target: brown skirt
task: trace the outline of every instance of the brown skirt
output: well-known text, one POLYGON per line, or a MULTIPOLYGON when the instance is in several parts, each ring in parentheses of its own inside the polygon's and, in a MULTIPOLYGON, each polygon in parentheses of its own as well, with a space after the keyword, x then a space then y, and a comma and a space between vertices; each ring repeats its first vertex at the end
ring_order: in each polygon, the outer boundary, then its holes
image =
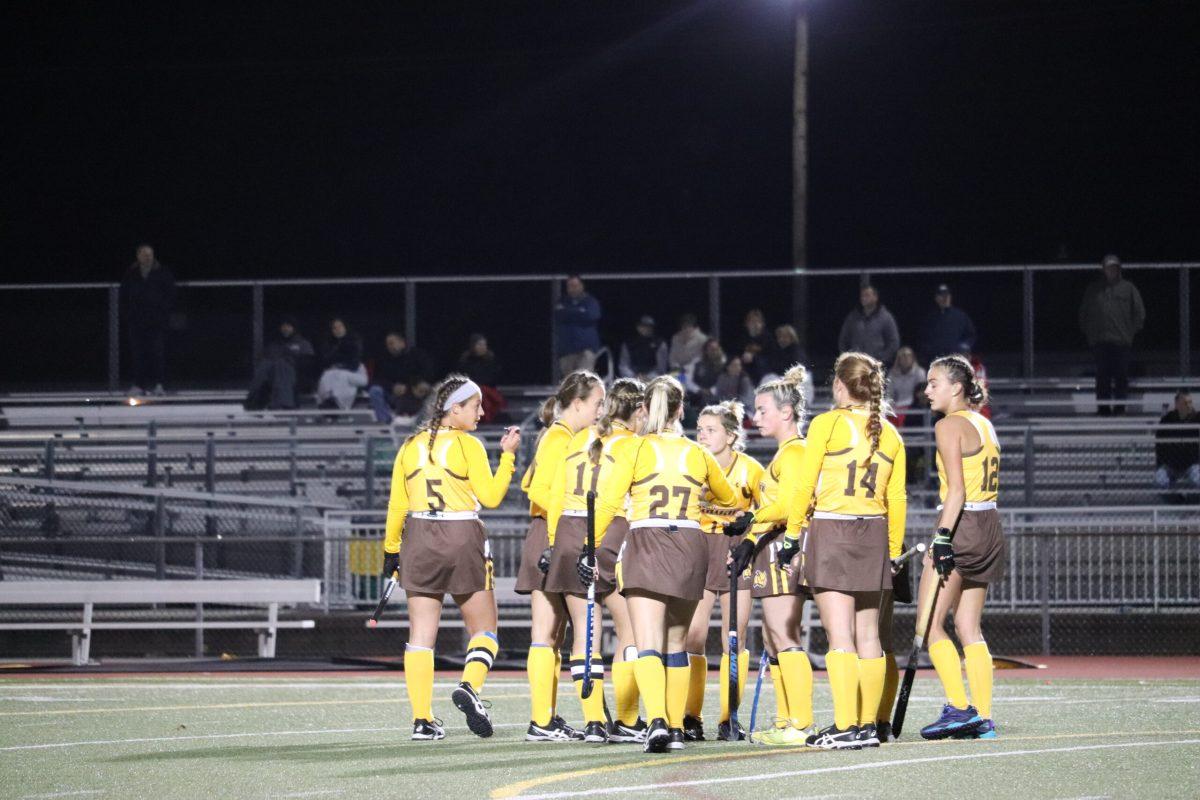
POLYGON ((877 592, 889 587, 891 575, 888 560, 888 534, 887 521, 883 518, 831 519, 814 518, 803 546, 803 567, 805 582, 816 590, 824 589, 845 592, 877 592))
POLYGON ((1004 577, 1007 558, 1007 544, 1002 531, 999 513, 994 509, 976 511, 964 510, 952 541, 955 558, 956 569, 965 579, 980 583, 994 583, 1004 577))
POLYGON ((626 538, 618 564, 617 573, 620 591, 627 596, 632 591, 660 595, 694 601, 702 599, 706 580, 709 555, 707 539, 709 535, 691 527, 672 530, 666 526, 631 529, 626 538))
POLYGON ((608 527, 597 552, 598 574, 596 585, 596 593, 601 596, 609 594, 617 589, 616 567, 618 556, 630 530, 628 520, 623 517, 615 517, 608 527))
POLYGON ((731 548, 737 545, 745 537, 727 537, 720 533, 710 534, 704 534, 708 547, 708 561, 706 575, 705 590, 718 594, 729 593, 730 582, 727 570, 727 561, 731 548))
POLYGON ((751 586, 752 597, 759 598, 808 593, 808 588, 804 585, 801 566, 803 558, 803 553, 798 554, 792 559, 790 571, 781 569, 778 565, 777 554, 779 548, 782 544, 783 529, 761 535, 757 544, 751 566, 752 573, 751 586))
MULTIPOLYGON (((584 596, 588 590, 578 577, 577 562, 586 540, 586 517, 564 516, 559 520, 553 554, 543 591, 584 596)), ((614 518, 597 550, 598 575, 596 585, 596 596, 603 596, 616 589, 615 566, 618 552, 628 530, 628 522, 623 518, 614 518)))
POLYGON ((480 520, 428 520, 409 516, 405 526, 400 563, 399 585, 407 592, 460 595, 492 589, 494 584, 491 559, 487 547, 486 530, 480 520))
POLYGON ((542 517, 534 517, 531 521, 522 548, 521 558, 518 570, 515 591, 519 594, 530 594, 535 590, 543 590, 545 576, 541 573, 537 565, 542 553, 549 545, 548 541, 547 520, 542 517))

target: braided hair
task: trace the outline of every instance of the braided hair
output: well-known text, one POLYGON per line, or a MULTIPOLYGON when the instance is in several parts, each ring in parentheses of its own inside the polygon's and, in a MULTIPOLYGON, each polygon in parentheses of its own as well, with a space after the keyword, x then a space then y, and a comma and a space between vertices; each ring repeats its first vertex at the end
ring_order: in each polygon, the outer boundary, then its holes
POLYGON ((870 451, 864 465, 878 452, 882 430, 882 416, 891 410, 884 398, 884 371, 881 362, 869 355, 859 352, 847 352, 841 354, 835 363, 834 374, 845 386, 852 400, 867 404, 869 416, 867 427, 867 432, 870 439, 870 451))
POLYGON ((432 400, 431 412, 426 422, 404 443, 406 444, 422 432, 429 431, 429 448, 430 460, 433 459, 434 446, 440 426, 447 412, 444 408, 446 402, 455 391, 468 382, 469 378, 462 374, 454 373, 449 375, 435 386, 431 394, 432 400))
POLYGON ((606 397, 603 415, 594 427, 596 435, 589 448, 589 459, 594 465, 598 465, 603 448, 603 439, 612 433, 614 421, 629 422, 642 403, 646 385, 641 381, 633 378, 620 378, 614 381, 606 397))
POLYGON ((989 399, 989 394, 985 385, 977 379, 974 369, 966 357, 960 354, 952 354, 935 359, 930 366, 930 370, 936 367, 942 370, 951 384, 957 383, 962 386, 964 399, 970 407, 977 409, 986 405, 989 399))
POLYGON ((717 404, 706 406, 700 412, 699 416, 713 416, 720 420, 727 434, 732 434, 735 438, 730 448, 736 452, 741 452, 745 450, 746 435, 744 427, 745 410, 743 404, 736 400, 728 400, 717 404))

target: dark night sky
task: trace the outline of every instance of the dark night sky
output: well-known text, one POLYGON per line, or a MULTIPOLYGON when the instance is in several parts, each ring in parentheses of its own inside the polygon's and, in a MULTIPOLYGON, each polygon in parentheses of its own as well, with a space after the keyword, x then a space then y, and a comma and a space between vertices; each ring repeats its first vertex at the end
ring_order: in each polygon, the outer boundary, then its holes
MULTIPOLYGON (((0 9, 1 165, 0 247, 6 281, 117 281, 137 241, 150 240, 180 279, 304 276, 783 267, 790 265, 792 5, 788 0, 647 2, 436 2, 274 3, 20 3, 0 9)), ((811 5, 809 263, 814 266, 1094 261, 1110 250, 1131 261, 1200 259, 1200 15, 1194 2, 1075 0, 1060 2, 875 2, 819 0, 811 5)), ((40 335, 42 351, 11 356, 40 364, 28 380, 103 379, 104 304, 90 295, 42 297, 10 292, 0 298, 0 335, 9 340, 74 307, 76 325, 40 335), (64 369, 61 352, 79 353, 64 369)), ((194 289, 182 298, 191 326, 172 335, 173 363, 186 362, 194 379, 240 381, 249 368, 247 298, 194 289)), ((550 329, 542 314, 524 315, 519 337, 487 316, 528 302, 516 288, 469 297, 459 319, 425 315, 421 337, 451 359, 474 326, 487 324, 498 350, 541 352, 550 329)), ((399 296, 345 292, 272 290, 268 315, 299 309, 308 326, 336 307, 362 313, 355 321, 372 340, 395 321, 399 296)), ((1018 282, 958 295, 985 329, 982 345, 992 352, 1019 350, 1018 282)), ((706 308, 704 285, 676 287, 645 308, 595 283, 606 306, 605 337, 616 340, 646 310, 670 320, 679 310, 706 308)), ((855 288, 829 279, 806 325, 814 351, 828 350, 855 288)), ((726 331, 748 305, 763 304, 773 321, 788 313, 787 287, 728 286, 726 331)), ((1081 347, 1072 316, 1039 304, 1036 347, 1081 347)), ((1179 317, 1170 300, 1146 333, 1156 347, 1171 347, 1179 317)), ((928 287, 884 282, 885 303, 928 303, 928 287)), ((1037 280, 1042 296, 1082 291, 1079 273, 1037 280)), ((1174 275, 1140 273, 1144 293, 1172 293, 1174 275)), ((457 301, 454 288, 422 290, 423 309, 457 301)), ((538 379, 543 360, 509 369, 511 380, 538 379)))

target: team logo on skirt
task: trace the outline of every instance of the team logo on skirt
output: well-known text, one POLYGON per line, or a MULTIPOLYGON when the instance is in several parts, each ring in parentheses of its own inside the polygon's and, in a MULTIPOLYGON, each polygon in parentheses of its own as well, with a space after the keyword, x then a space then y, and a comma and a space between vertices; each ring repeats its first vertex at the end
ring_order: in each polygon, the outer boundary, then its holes
POLYGON ((767 576, 765 572, 761 570, 755 570, 753 577, 753 587, 759 589, 765 588, 767 584, 767 576))

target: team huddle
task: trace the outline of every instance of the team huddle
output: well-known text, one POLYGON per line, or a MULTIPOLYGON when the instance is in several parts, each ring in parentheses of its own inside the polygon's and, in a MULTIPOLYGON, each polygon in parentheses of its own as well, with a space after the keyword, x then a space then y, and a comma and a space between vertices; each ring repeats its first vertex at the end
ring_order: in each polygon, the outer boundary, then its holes
MULTIPOLYGON (((530 598, 532 620, 527 665, 531 702, 528 742, 640 743, 647 753, 674 751, 706 738, 703 720, 709 621, 717 601, 731 645, 721 656, 717 740, 829 749, 876 747, 898 735, 915 662, 911 666, 893 719, 900 679, 892 645, 892 603, 913 601, 905 539, 905 447, 900 433, 886 418, 883 366, 867 354, 848 352, 835 362, 832 409, 813 418, 804 437, 806 370, 798 365, 755 389, 753 424, 778 447, 766 468, 744 453, 744 408, 735 401, 700 410, 695 442, 683 435, 684 389, 674 378, 618 379, 607 390, 598 375, 583 370, 569 374, 543 406, 544 429, 521 485, 531 506, 515 591, 530 598), (755 599, 761 604, 763 642, 775 697, 774 723, 759 732, 742 728, 737 714, 750 666, 744 635, 755 599), (829 642, 825 662, 833 699, 833 723, 820 728, 813 717, 813 667, 801 641, 804 600, 814 600, 829 642), (556 698, 570 622, 570 666, 584 725, 574 728, 560 715, 556 698), (613 652, 601 654, 601 609, 607 612, 617 640, 613 652), (606 702, 606 677, 611 678, 613 707, 606 702)), ((482 415, 480 388, 465 377, 452 375, 438 385, 428 426, 405 441, 395 460, 386 526, 384 571, 407 592, 410 635, 404 654, 405 679, 414 719, 413 740, 442 740, 446 731, 433 713, 434 649, 444 596, 453 596, 470 636, 462 680, 450 697, 475 735, 489 737, 494 729, 482 688, 499 649, 492 563, 479 508, 499 506, 513 477, 520 433, 511 427, 500 440, 501 456, 493 474, 482 442, 472 435, 482 415)), ((925 643, 947 697, 940 717, 920 731, 925 738, 992 738, 992 659, 979 627, 988 585, 1003 575, 1006 548, 996 509, 1000 448, 990 422, 977 411, 988 400, 967 359, 950 355, 930 365, 926 395, 941 418, 935 427, 941 507, 918 590, 917 644, 925 643), (966 684, 959 651, 943 627, 951 611, 966 663, 966 684)))

